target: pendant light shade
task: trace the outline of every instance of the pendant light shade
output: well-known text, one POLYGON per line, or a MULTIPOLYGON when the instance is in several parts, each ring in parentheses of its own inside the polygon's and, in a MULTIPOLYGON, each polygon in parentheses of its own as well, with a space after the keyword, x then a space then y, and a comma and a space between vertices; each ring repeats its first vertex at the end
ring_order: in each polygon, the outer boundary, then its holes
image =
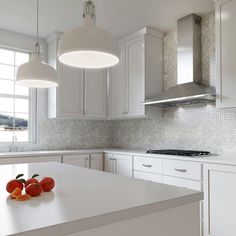
POLYGON ((57 76, 56 71, 52 67, 41 61, 40 55, 36 54, 34 54, 30 62, 24 64, 19 67, 17 73, 16 80, 16 84, 22 86, 36 88, 48 88, 57 86, 57 76))
POLYGON ((31 61, 21 65, 18 69, 16 75, 16 84, 22 86, 34 88, 48 88, 55 87, 58 85, 57 80, 57 74, 55 69, 42 61, 41 58, 41 49, 38 38, 38 22, 39 0, 37 0, 37 40, 35 44, 35 47, 33 55, 31 59, 31 61))
POLYGON ((59 47, 58 56, 60 62, 69 66, 81 68, 95 69, 96 68, 105 68, 110 67, 116 65, 119 61, 119 57, 118 44, 116 40, 112 37, 110 33, 96 26, 95 19, 95 7, 92 1, 89 0, 84 3, 84 25, 80 27, 74 29, 64 34, 60 42, 59 47))

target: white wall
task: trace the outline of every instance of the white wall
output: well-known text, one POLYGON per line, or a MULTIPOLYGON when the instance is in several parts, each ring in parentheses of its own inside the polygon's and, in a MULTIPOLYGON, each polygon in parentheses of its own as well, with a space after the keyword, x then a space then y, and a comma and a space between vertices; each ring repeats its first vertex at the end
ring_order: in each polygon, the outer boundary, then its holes
MULTIPOLYGON (((33 50, 36 39, 36 38, 32 36, 26 35, 19 33, 9 31, 2 29, 0 29, 0 47, 4 47, 11 48, 19 50, 27 51, 28 52, 32 52, 33 50)), ((47 45, 45 40, 44 39, 40 39, 40 42, 42 46, 43 54, 43 58, 46 62, 47 60, 47 45)))

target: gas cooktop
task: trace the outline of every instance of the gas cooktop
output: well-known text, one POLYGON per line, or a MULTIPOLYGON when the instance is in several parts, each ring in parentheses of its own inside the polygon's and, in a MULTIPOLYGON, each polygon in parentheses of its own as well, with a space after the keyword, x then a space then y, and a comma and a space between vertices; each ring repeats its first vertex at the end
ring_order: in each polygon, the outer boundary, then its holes
POLYGON ((147 153, 152 154, 156 154, 173 155, 182 156, 197 157, 201 156, 210 155, 210 152, 206 151, 202 151, 186 150, 169 149, 165 149, 167 150, 148 150, 147 153))

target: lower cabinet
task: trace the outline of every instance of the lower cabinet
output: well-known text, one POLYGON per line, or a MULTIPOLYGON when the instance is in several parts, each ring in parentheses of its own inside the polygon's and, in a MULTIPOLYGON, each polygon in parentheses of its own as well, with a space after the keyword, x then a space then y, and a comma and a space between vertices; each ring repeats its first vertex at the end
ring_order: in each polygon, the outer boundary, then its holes
POLYGON ((69 155, 63 156, 63 163, 77 166, 85 168, 89 168, 89 154, 84 154, 86 155, 69 155))
POLYGON ((236 210, 236 167, 233 166, 206 164, 204 167, 204 236, 235 236, 236 234, 235 214, 236 210))
POLYGON ((81 155, 67 155, 63 156, 63 163, 77 166, 85 168, 89 168, 91 169, 103 171, 103 154, 85 154, 81 155))
POLYGON ((182 187, 198 191, 202 191, 202 182, 188 179, 181 178, 170 176, 165 176, 164 174, 163 179, 163 184, 171 185, 179 187, 182 187))
POLYGON ((132 157, 131 155, 111 154, 105 154, 105 171, 108 172, 120 175, 122 176, 133 177, 133 164, 132 157))
POLYGON ((98 170, 103 171, 104 169, 104 155, 102 154, 90 154, 90 168, 94 170, 98 170))
POLYGON ((0 159, 0 165, 13 164, 30 163, 47 162, 61 162, 61 156, 33 156, 31 157, 22 157, 24 158, 18 157, 12 157, 5 159, 0 159))
POLYGON ((134 171, 134 178, 145 180, 146 180, 158 183, 162 183, 163 179, 162 181, 162 176, 161 174, 157 174, 149 173, 138 171, 134 171))

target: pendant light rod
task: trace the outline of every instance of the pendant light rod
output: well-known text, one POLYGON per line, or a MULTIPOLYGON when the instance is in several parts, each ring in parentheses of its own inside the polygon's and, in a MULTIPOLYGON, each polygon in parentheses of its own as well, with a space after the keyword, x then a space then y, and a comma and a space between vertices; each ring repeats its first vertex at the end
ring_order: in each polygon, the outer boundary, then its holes
POLYGON ((34 53, 40 55, 42 54, 42 50, 39 42, 39 0, 36 0, 36 6, 37 4, 36 11, 36 42, 34 48, 34 53))
POLYGON ((37 27, 36 25, 37 33, 37 39, 36 43, 39 43, 39 0, 37 0, 37 13, 36 11, 37 19, 37 27))
POLYGON ((92 17, 90 18, 95 18, 96 16, 95 11, 95 7, 94 3, 90 0, 86 0, 84 3, 83 16, 84 19, 86 16, 86 15, 90 15, 92 17))

